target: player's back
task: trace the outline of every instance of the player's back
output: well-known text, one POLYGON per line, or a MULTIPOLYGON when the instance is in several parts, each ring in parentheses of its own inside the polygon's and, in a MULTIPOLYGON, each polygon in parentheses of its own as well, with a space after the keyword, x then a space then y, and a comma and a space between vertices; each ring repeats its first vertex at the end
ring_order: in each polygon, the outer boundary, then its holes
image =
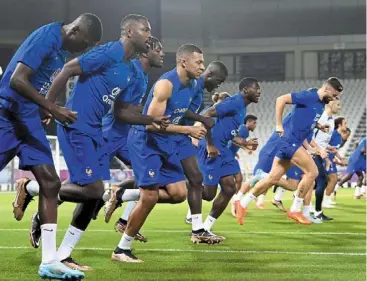
POLYGON ((291 112, 285 117, 283 121, 284 133, 284 138, 301 142, 306 139, 315 127, 317 122, 323 113, 325 104, 319 99, 316 88, 314 88, 309 90, 298 93, 292 93, 292 103, 294 104, 291 112))
POLYGON ((71 110, 78 112, 78 120, 68 127, 75 128, 81 131, 89 134, 100 133, 102 128, 102 119, 111 109, 114 102, 124 91, 130 84, 134 71, 131 65, 130 61, 123 61, 124 55, 123 44, 119 41, 113 41, 105 44, 94 49, 78 58, 80 66, 83 72, 74 87, 65 107, 71 110))
POLYGON ((38 111, 38 106, 27 99, 10 88, 10 80, 19 61, 35 71, 30 80, 34 88, 42 95, 46 95, 50 87, 53 80, 63 67, 66 59, 66 52, 61 50, 62 42, 61 32, 62 28, 62 23, 52 23, 41 27, 29 35, 15 53, 5 71, 0 83, 0 105, 15 113, 23 112, 22 114, 38 111))
MULTIPOLYGON (((243 121, 246 114, 246 109, 244 101, 242 94, 236 94, 226 99, 221 103, 215 105, 216 111, 218 116, 215 124, 211 131, 213 138, 215 144, 219 150, 224 152, 227 151, 227 145, 229 141, 233 139, 234 136, 237 136, 240 125, 243 124, 243 121)), ((206 146, 206 140, 204 139, 200 141, 199 145, 206 146)))
POLYGON ((366 152, 363 153, 362 150, 363 149, 367 150, 366 149, 366 137, 364 137, 359 143, 357 147, 354 151, 351 156, 352 159, 356 160, 360 159, 361 160, 366 159, 366 152))

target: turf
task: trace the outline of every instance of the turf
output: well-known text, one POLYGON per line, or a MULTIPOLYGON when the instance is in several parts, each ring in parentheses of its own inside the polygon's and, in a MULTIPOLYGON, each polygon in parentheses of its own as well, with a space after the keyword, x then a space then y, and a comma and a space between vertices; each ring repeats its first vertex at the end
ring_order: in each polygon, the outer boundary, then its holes
MULTIPOLYGON (((184 223, 188 203, 177 205, 158 205, 152 213, 142 231, 150 240, 146 244, 134 242, 135 254, 146 262, 139 264, 124 264, 110 261, 110 257, 121 236, 113 230, 113 225, 122 209, 116 213, 110 224, 105 224, 100 216, 98 220, 93 222, 74 252, 73 257, 80 262, 92 266, 94 270, 86 273, 86 280, 245 280, 257 281, 298 280, 303 281, 340 280, 357 281, 366 280, 366 212, 364 200, 354 200, 351 189, 345 189, 338 193, 337 208, 324 212, 336 220, 332 222, 308 226, 299 225, 286 218, 286 214, 277 210, 267 201, 267 210, 258 210, 251 206, 243 226, 239 226, 227 210, 215 225, 214 231, 227 237, 223 244, 212 246, 191 244, 189 239, 190 227, 184 223)), ((11 204, 14 194, 5 193, 0 195, 0 250, 1 254, 0 271, 0 280, 40 280, 37 271, 40 260, 40 250, 35 250, 29 246, 27 230, 32 212, 36 209, 36 203, 32 202, 22 222, 17 222, 13 219, 11 204)), ((74 204, 66 204, 60 207, 58 239, 60 243, 71 217, 74 204)), ((204 207, 205 218, 211 205, 205 202, 204 207)), ((284 202, 287 208, 291 202, 289 198, 284 202)))

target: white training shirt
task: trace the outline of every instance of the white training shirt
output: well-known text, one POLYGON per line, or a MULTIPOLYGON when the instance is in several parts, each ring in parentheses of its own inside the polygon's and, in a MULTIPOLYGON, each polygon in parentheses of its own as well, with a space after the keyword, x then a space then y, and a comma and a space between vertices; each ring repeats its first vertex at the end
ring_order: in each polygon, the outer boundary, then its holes
POLYGON ((325 110, 318 121, 319 124, 323 126, 327 124, 329 125, 329 129, 327 133, 324 132, 316 128, 314 130, 313 138, 317 144, 321 147, 325 149, 328 147, 331 137, 333 131, 335 126, 333 117, 327 115, 326 111, 325 110))

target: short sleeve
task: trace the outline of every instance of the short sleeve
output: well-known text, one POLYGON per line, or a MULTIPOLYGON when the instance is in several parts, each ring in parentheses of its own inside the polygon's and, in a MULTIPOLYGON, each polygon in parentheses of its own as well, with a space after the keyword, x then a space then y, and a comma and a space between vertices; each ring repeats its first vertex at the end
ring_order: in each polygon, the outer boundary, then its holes
POLYGON ((35 33, 27 44, 23 46, 24 48, 19 58, 18 57, 18 62, 22 63, 33 69, 34 72, 36 72, 43 62, 48 55, 57 49, 60 43, 60 34, 59 37, 56 33, 50 32, 40 30, 35 33))
POLYGON ((232 98, 228 98, 222 102, 218 104, 214 105, 218 117, 230 116, 236 114, 236 113, 239 109, 238 101, 236 99, 232 98))
POLYGON ((106 54, 106 50, 105 46, 101 46, 94 49, 78 57, 78 60, 83 73, 85 74, 89 74, 97 72, 102 70, 111 62, 111 58, 106 54))
POLYGON ((293 104, 307 105, 310 104, 317 102, 319 99, 317 92, 313 91, 300 91, 302 92, 295 93, 291 93, 292 103, 293 104))

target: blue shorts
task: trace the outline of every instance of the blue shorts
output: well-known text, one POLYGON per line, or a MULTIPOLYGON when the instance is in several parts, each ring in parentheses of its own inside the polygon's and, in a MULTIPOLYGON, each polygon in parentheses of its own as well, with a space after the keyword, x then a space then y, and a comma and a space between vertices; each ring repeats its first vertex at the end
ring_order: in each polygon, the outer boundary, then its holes
POLYGON ((253 174, 255 175, 257 170, 259 170, 259 169, 266 173, 270 173, 275 156, 275 153, 272 153, 272 155, 268 155, 270 154, 260 152, 256 166, 255 166, 253 174))
POLYGON ((298 166, 294 165, 292 165, 290 169, 287 171, 286 176, 287 178, 300 181, 304 173, 298 166))
POLYGON ((6 109, 0 109, 0 172, 15 156, 19 156, 19 168, 25 170, 29 170, 31 167, 39 165, 54 165, 52 154, 49 142, 46 137, 46 134, 42 126, 38 110, 22 115, 15 114, 6 109))
POLYGON ((132 166, 134 172, 137 185, 142 188, 154 185, 164 186, 168 184, 179 182, 185 180, 183 169, 180 161, 174 148, 176 144, 167 136, 159 136, 155 134, 147 132, 143 129, 138 129, 133 127, 130 130, 128 137, 128 143, 132 166))
POLYGON ((302 142, 301 144, 298 140, 296 141, 288 139, 282 137, 280 140, 278 153, 277 151, 276 156, 276 157, 283 160, 291 160, 296 151, 302 146, 302 142))
POLYGON ((349 160, 348 164, 347 171, 348 174, 352 174, 356 173, 365 172, 366 170, 366 160, 365 158, 353 159, 352 160, 352 156, 349 160))
POLYGON ((334 154, 328 153, 330 161, 331 161, 331 167, 326 172, 327 175, 332 174, 337 174, 337 172, 338 172, 336 163, 334 162, 335 156, 334 154))
POLYGON ((58 124, 57 127, 57 132, 59 141, 70 175, 70 182, 81 185, 85 185, 93 183, 99 180, 110 180, 109 161, 103 137, 92 137, 79 131, 79 130, 72 128, 67 128, 58 124))
POLYGON ((176 135, 178 136, 174 136, 174 140, 176 143, 176 148, 178 157, 180 160, 181 161, 191 157, 193 157, 197 155, 197 150, 194 145, 193 145, 190 137, 186 135, 176 135))
POLYGON ((239 164, 237 160, 233 157, 233 153, 228 149, 225 151, 221 151, 219 155, 215 158, 208 157, 207 150, 203 145, 199 145, 198 152, 198 160, 199 168, 203 175, 203 184, 211 186, 217 186, 221 178, 225 176, 231 175, 235 175, 241 172, 239 164))
POLYGON ((110 161, 115 157, 116 157, 123 162, 123 163, 127 165, 131 165, 131 161, 127 144, 127 138, 123 138, 121 139, 117 139, 111 140, 105 139, 108 151, 107 153, 110 161))

